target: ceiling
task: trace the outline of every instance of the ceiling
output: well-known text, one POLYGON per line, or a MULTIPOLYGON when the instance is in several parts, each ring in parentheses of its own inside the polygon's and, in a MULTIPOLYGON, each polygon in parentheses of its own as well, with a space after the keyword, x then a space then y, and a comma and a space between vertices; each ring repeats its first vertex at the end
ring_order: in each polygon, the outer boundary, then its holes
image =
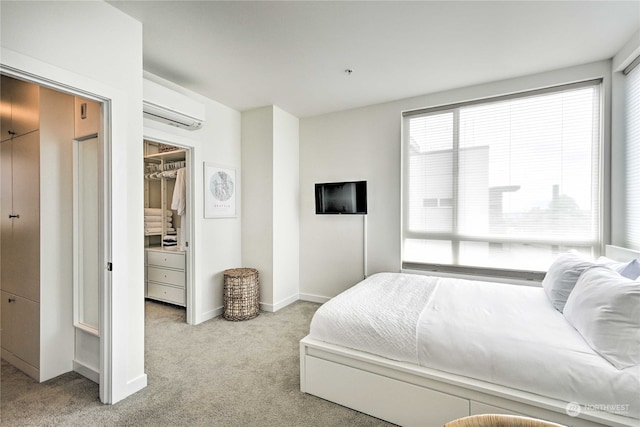
POLYGON ((107 1, 143 24, 144 70, 240 111, 273 104, 300 118, 576 65, 613 57, 640 27, 640 0, 634 1, 407 1, 255 1, 107 1))

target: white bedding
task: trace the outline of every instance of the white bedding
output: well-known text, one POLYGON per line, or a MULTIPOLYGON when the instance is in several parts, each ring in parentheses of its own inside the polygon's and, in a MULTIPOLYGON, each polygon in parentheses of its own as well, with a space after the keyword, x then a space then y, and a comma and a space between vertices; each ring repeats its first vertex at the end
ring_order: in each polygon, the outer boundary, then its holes
POLYGON ((570 402, 575 402, 626 416, 640 418, 640 366, 619 370, 593 351, 580 335, 551 304, 542 288, 393 273, 381 273, 372 276, 321 306, 311 322, 310 337, 315 339, 397 360, 416 364, 570 402))

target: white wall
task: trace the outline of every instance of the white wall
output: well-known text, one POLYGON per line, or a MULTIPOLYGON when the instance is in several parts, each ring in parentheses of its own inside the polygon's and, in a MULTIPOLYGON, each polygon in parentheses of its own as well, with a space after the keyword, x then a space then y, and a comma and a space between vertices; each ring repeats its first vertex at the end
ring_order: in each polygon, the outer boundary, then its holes
POLYGON ((298 167, 299 151, 299 119, 275 106, 267 106, 242 113, 242 126, 243 204, 242 261, 244 266, 258 269, 260 276, 260 295, 261 309, 269 311, 276 311, 298 299, 299 293, 299 257, 298 253, 299 237, 299 171, 298 167))
POLYGON ((241 212, 243 224, 242 235, 242 267, 256 268, 259 272, 260 288, 260 301, 264 310, 273 305, 273 172, 273 107, 269 106, 242 113, 242 181, 243 185, 242 202, 243 207, 241 212))
POLYGON ((73 319, 73 242, 70 238, 73 234, 73 169, 72 142, 74 134, 74 97, 43 88, 40 92, 40 289, 40 381, 48 380, 71 370, 75 351, 73 319))
MULTIPOLYGON (((304 299, 323 301, 350 287, 362 278, 363 241, 362 220, 360 216, 322 216, 314 214, 314 183, 335 181, 368 180, 368 274, 384 271, 399 271, 401 235, 400 231, 401 145, 401 112, 408 110, 430 107, 600 77, 604 77, 606 105, 605 118, 610 114, 610 60, 594 63, 530 76, 448 91, 304 119, 300 121, 300 291, 304 299)), ((609 121, 605 125, 605 135, 609 135, 609 121)))
POLYGON ((53 82, 111 100, 111 177, 112 199, 110 203, 113 271, 111 275, 111 284, 105 288, 106 299, 111 302, 111 324, 101 326, 102 339, 110 343, 106 350, 111 355, 111 364, 103 368, 110 372, 110 381, 101 381, 101 396, 105 402, 114 403, 146 386, 146 375, 144 371, 144 303, 142 199, 142 170, 140 163, 142 152, 142 118, 140 111, 142 99, 142 25, 104 2, 1 2, 1 65, 5 67, 34 75, 53 82))
POLYGON ((160 142, 179 144, 193 149, 194 161, 189 172, 194 184, 192 191, 195 204, 194 212, 189 217, 193 219, 195 241, 190 242, 190 255, 192 259, 195 306, 188 309, 194 309, 193 323, 200 323, 221 314, 223 303, 223 273, 225 269, 239 267, 241 263, 241 227, 242 223, 240 215, 242 195, 241 172, 241 117, 239 112, 149 73, 145 73, 145 78, 177 92, 181 93, 205 105, 206 115, 205 122, 202 128, 189 131, 144 118, 144 136, 160 142), (236 218, 205 219, 203 212, 203 179, 205 162, 236 170, 236 199, 238 214, 236 218))
POLYGON ((274 106, 273 111, 273 251, 273 269, 274 275, 273 302, 275 311, 298 299, 299 289, 299 119, 274 106))

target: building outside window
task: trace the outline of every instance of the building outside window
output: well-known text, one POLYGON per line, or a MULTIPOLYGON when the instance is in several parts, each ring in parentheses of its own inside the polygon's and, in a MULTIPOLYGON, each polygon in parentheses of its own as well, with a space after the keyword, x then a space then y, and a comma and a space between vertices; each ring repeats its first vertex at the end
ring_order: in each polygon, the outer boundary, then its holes
POLYGON ((559 252, 574 249, 592 255, 598 255, 602 246, 603 232, 602 192, 603 184, 602 164, 600 80, 580 83, 485 100, 405 113, 403 121, 403 267, 428 269, 453 267, 478 269, 544 272, 559 252))

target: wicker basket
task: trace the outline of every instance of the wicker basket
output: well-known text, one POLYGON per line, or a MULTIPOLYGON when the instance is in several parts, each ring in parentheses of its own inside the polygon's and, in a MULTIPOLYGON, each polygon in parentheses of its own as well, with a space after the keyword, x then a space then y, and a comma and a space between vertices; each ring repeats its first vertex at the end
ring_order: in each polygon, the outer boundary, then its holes
POLYGON ((259 279, 258 270, 251 268, 237 268, 224 271, 224 294, 223 298, 224 308, 223 317, 228 320, 239 321, 255 318, 259 313, 259 279))

